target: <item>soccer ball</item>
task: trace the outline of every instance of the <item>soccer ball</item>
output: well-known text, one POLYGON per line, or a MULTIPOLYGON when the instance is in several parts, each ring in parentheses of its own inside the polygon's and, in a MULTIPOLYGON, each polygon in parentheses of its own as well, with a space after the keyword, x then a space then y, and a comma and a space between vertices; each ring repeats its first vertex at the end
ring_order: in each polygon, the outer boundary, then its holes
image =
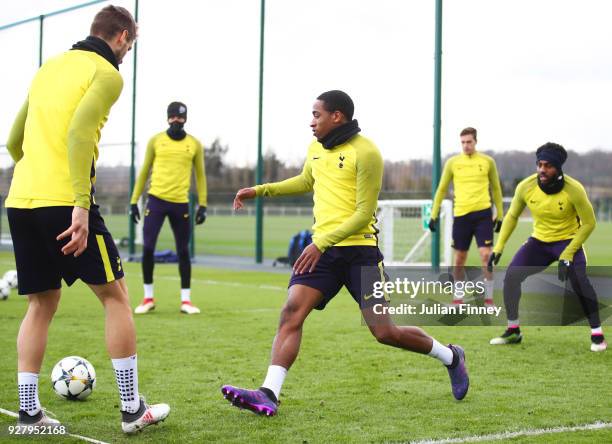
POLYGON ((0 300, 6 300, 8 297, 10 293, 11 288, 8 282, 4 279, 0 279, 0 300))
POLYGON ((16 288, 18 284, 17 271, 15 270, 9 270, 4 274, 3 279, 8 282, 9 286, 12 288, 16 288))
POLYGON ((70 356, 64 358, 57 363, 53 369, 51 376, 52 387, 59 396, 69 400, 82 400, 88 397, 96 386, 96 375, 95 370, 91 363, 82 357, 76 356, 70 356))

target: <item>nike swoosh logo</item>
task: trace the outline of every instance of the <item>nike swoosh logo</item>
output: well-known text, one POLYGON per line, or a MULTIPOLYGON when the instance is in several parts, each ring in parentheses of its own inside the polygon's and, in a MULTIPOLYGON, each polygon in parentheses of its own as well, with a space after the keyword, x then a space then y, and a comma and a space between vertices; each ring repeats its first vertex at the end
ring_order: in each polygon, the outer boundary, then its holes
POLYGON ((316 160, 320 158, 321 157, 313 157, 312 160, 316 160))
POLYGON ((364 294, 363 299, 367 301, 368 300, 372 298, 373 296, 373 294, 369 294, 371 295, 365 295, 364 294))

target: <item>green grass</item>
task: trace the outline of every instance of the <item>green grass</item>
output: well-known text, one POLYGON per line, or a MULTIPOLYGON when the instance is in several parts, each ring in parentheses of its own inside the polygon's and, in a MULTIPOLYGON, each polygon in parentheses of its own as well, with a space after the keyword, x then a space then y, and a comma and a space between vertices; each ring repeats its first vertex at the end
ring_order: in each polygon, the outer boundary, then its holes
MULTIPOLYGON (((612 254, 610 254, 610 241, 612 238, 612 222, 599 222, 585 244, 585 250, 588 260, 589 266, 608 266, 612 265, 612 254)), ((532 222, 520 221, 506 245, 500 261, 500 266, 505 266, 509 264, 514 254, 532 233, 532 222)), ((479 258, 474 242, 468 260, 468 265, 479 265, 479 258)), ((497 234, 495 238, 497 241, 497 234)))
MULTIPOLYGON (((198 255, 206 254, 253 257, 255 250, 255 216, 240 215, 240 216, 209 216, 204 225, 195 227, 196 244, 195 248, 198 255)), ((264 257, 271 259, 281 256, 286 256, 289 241, 294 234, 304 229, 309 229, 312 225, 312 217, 304 216, 271 216, 264 219, 264 257)), ((114 215, 104 217, 109 229, 115 238, 126 237, 128 232, 127 217, 114 215)), ((170 249, 175 250, 174 238, 167 220, 160 233, 157 246, 157 250, 170 249)), ((142 224, 138 224, 137 229, 142 229, 142 224)))
MULTIPOLYGON (((209 216, 204 224, 195 228, 196 248, 197 255, 207 254, 249 257, 254 257, 255 247, 255 216, 237 215, 239 216, 209 216)), ((302 230, 311 228, 313 221, 312 216, 269 216, 264 219, 263 231, 264 235, 264 257, 270 259, 274 259, 280 256, 286 256, 289 242, 292 236, 302 230)), ((108 215, 103 217, 109 230, 116 240, 128 237, 128 215, 108 215)), ((158 250, 171 249, 175 251, 174 238, 168 220, 166 220, 160 233, 156 248, 158 250)), ((2 221, 2 232, 9 234, 8 222, 5 212, 2 221)), ((136 230, 142 230, 142 222, 136 226, 136 230)), ((138 245, 136 250, 141 251, 138 245)))
MULTIPOLYGON (((59 310, 50 330, 49 343, 41 374, 41 402, 76 433, 109 442, 263 442, 403 442, 419 439, 467 436, 518 430, 612 421, 610 369, 612 365, 612 353, 590 353, 587 327, 526 327, 524 344, 511 347, 489 347, 488 338, 501 332, 499 327, 431 327, 426 330, 443 342, 458 342, 466 347, 472 385, 464 402, 453 401, 446 372, 436 360, 379 345, 361 324, 359 310, 344 289, 324 312, 314 312, 306 323, 300 356, 291 370, 282 391, 279 416, 266 419, 232 407, 221 397, 220 388, 225 382, 255 388, 263 381, 280 309, 285 299, 287 275, 194 268, 193 301, 204 310, 202 315, 189 317, 178 313, 178 285, 176 265, 160 265, 155 268, 158 306, 154 314, 135 318, 138 333, 140 388, 150 402, 169 402, 173 411, 166 422, 130 439, 120 433, 117 392, 103 340, 103 312, 94 296, 81 284, 65 290, 59 310), (85 356, 97 368, 98 386, 90 398, 83 402, 67 402, 52 394, 49 378, 52 366, 62 357, 75 354, 85 356)), ((27 303, 13 292, 7 301, 0 302, 0 407, 15 411, 17 407, 15 338, 27 303)), ((510 442, 612 442, 612 429, 591 432, 576 432, 517 439, 510 442)), ((138 263, 125 265, 133 306, 141 297, 141 278, 138 263)), ((52 439, 2 438, 3 442, 46 442, 52 439)), ((0 256, 2 270, 14 267, 10 254, 0 256)), ((0 414, 0 435, 13 420, 0 414)))
MULTIPOLYGON (((209 216, 204 224, 195 228, 196 254, 201 255, 206 254, 249 257, 254 257, 255 247, 255 216, 239 215, 241 216, 209 216)), ((263 235, 264 242, 263 249, 265 258, 274 259, 280 256, 286 256, 289 242, 292 236, 301 230, 311 228, 313 221, 311 216, 268 216, 264 218, 263 235)), ((585 244, 590 265, 612 265, 612 257, 609 253, 610 240, 612 236, 612 222, 600 222, 585 244)), ((420 218, 402 220, 396 226, 395 234, 396 246, 396 260, 400 260, 422 233, 420 218)), ((516 251, 532 232, 532 222, 520 221, 508 242, 499 265, 507 265, 516 251)), ((110 231, 117 240, 128 236, 128 216, 118 215, 110 215, 103 217, 110 231)), ((174 240, 168 221, 165 222, 158 240, 157 250, 171 249, 175 251, 174 240)), ((468 265, 479 265, 479 257, 474 241, 468 259, 468 265)), ((426 261, 430 260, 430 252, 426 246, 423 257, 418 260, 426 261)), ((2 230, 8 233, 8 224, 5 216, 2 221, 2 230)), ((136 229, 143 229, 140 223, 136 229)))
MULTIPOLYGON (((589 265, 606 266, 612 265, 612 256, 610 252, 609 243, 612 236, 612 222, 599 222, 595 230, 587 240, 585 247, 587 254, 589 265)), ((423 233, 420 218, 397 219, 394 228, 394 260, 401 260, 423 233)), ((499 266, 508 265, 514 254, 532 233, 533 229, 532 223, 528 221, 520 221, 506 245, 499 266)), ((477 266, 481 263, 475 240, 473 240, 471 246, 467 264, 473 266, 477 266)), ((414 259, 419 262, 431 262, 430 241, 427 240, 421 256, 414 259)), ((497 241, 497 233, 494 240, 497 241)), ((443 242, 443 234, 440 241, 443 242)), ((443 258, 443 248, 441 252, 443 258)))
MULTIPOLYGON (((208 254, 253 257, 255 246, 255 216, 210 216, 204 225, 196 227, 196 254, 208 254)), ((313 218, 305 216, 269 216, 264 219, 264 256, 271 259, 286 255, 289 241, 294 234, 301 230, 311 228, 313 218)), ((612 265, 612 257, 610 253, 610 240, 612 236, 612 222, 600 222, 585 244, 590 265, 612 265)), ((532 222, 520 221, 506 246, 499 265, 507 265, 516 251, 530 235, 532 231, 532 222)), ((395 239, 401 244, 403 238, 410 238, 413 243, 422 233, 419 219, 412 219, 404 226, 396 229, 395 239)), ((116 239, 127 235, 127 219, 122 216, 111 216, 104 218, 116 239)), ((157 249, 174 249, 174 240, 167 222, 160 233, 157 249)), ((468 259, 468 265, 479 265, 479 258, 474 240, 468 259)), ((425 259, 429 259, 429 251, 425 251, 425 259)))

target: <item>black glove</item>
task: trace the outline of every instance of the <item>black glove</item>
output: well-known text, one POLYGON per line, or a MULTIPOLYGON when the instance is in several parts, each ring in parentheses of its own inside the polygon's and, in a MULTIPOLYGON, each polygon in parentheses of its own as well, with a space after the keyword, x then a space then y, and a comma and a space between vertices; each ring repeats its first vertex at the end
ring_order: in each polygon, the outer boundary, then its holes
POLYGON ((499 233, 501 229, 502 225, 502 219, 496 219, 494 223, 494 229, 495 233, 499 233))
POLYGON ((140 219, 140 214, 139 209, 137 204, 131 204, 130 207, 130 216, 132 220, 137 225, 140 219))
POLYGON ((499 261, 502 253, 498 253, 492 252, 490 256, 488 261, 487 268, 488 272, 492 272, 493 270, 493 266, 498 264, 499 261))
POLYGON ((572 265, 572 262, 567 260, 559 260, 558 267, 558 277, 561 282, 565 282, 567 280, 569 271, 572 265))
POLYGON ((437 230, 437 219, 430 218, 428 225, 429 228, 431 232, 436 232, 437 230))
POLYGON ((206 207, 204 206, 199 206, 196 213, 195 222, 198 225, 202 224, 205 222, 206 218, 206 207))

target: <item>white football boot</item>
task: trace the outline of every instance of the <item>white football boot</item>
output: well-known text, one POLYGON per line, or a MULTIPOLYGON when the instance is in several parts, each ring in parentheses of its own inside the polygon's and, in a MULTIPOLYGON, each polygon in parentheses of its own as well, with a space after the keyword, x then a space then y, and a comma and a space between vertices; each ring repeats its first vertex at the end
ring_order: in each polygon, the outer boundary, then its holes
POLYGON ((151 405, 148 405, 142 396, 140 398, 140 409, 135 413, 129 413, 121 410, 122 422, 121 424, 123 432, 127 434, 133 434, 151 425, 164 421, 171 411, 169 405, 163 403, 151 405))
POLYGON ((19 413, 18 426, 58 426, 61 424, 59 420, 54 419, 47 416, 45 412, 41 409, 38 413, 32 416, 28 415, 26 411, 20 410, 19 413))
POLYGON ((190 314, 198 314, 201 312, 200 309, 195 306, 190 303, 192 302, 183 302, 180 309, 181 313, 192 315, 190 314))
POLYGON ((145 314, 155 309, 154 299, 147 299, 145 298, 141 304, 135 308, 134 313, 137 314, 145 314))
POLYGON ((591 343, 591 348, 590 348, 592 352, 602 352, 606 350, 607 348, 607 343, 601 334, 599 337, 597 337, 593 335, 591 338, 592 342, 591 343))

